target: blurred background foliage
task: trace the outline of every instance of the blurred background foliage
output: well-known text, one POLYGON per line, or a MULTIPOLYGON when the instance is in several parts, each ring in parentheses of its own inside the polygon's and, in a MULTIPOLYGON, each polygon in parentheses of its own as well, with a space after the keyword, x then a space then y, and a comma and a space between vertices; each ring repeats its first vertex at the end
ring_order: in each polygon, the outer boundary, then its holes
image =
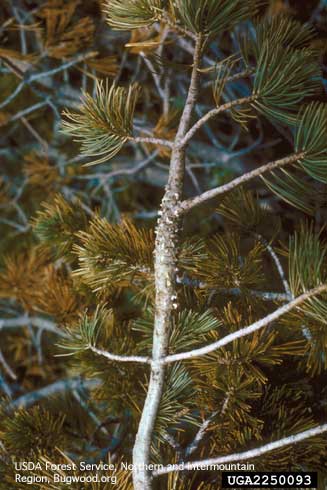
MULTIPOLYGON (((0 471, 0 489, 8 490, 12 477, 8 458, 36 453, 61 461, 57 446, 72 458, 94 461, 108 457, 129 459, 147 382, 147 370, 138 366, 112 363, 83 348, 85 337, 119 354, 148 354, 151 346, 153 229, 168 173, 170 149, 129 141, 115 157, 96 166, 84 166, 90 160, 81 154, 79 145, 61 131, 62 109, 75 110, 80 106, 81 90, 96 95, 98 79, 123 84, 136 82, 143 88, 135 106, 134 129, 139 135, 173 139, 187 90, 193 46, 187 38, 178 36, 172 27, 159 23, 129 32, 112 30, 106 23, 101 1, 55 0, 2 0, 0 8, 0 340, 0 394, 4 412, 0 424, 0 439, 4 451, 0 471), (74 338, 73 348, 81 347, 74 357, 58 357, 74 338), (114 264, 109 260, 112 255, 119 257, 114 264)), ((326 373, 326 311, 323 302, 301 314, 294 312, 280 321, 284 333, 265 332, 199 360, 188 363, 187 371, 179 365, 167 373, 167 391, 162 401, 153 458, 157 463, 159 452, 170 462, 177 453, 201 457, 232 452, 241 446, 310 427, 326 417, 327 393, 322 381, 326 373), (191 446, 197 423, 205 418, 205 409, 220 415, 213 418, 208 437, 195 447, 191 446)), ((171 336, 173 353, 193 346, 195 334, 202 345, 233 329, 260 318, 276 300, 282 286, 268 245, 273 243, 284 267, 294 271, 304 243, 320 256, 325 248, 326 230, 320 231, 319 242, 312 235, 326 223, 326 185, 302 176, 302 183, 286 201, 270 191, 264 181, 254 180, 244 193, 236 193, 205 209, 199 208, 186 218, 179 266, 181 270, 179 300, 185 310, 177 312, 171 336), (205 279, 209 288, 200 284, 205 279)), ((224 183, 254 167, 292 153, 293 146, 292 130, 276 122, 262 118, 250 119, 245 130, 231 116, 223 114, 201 130, 189 147, 186 173, 185 194, 187 198, 224 183)), ((322 68, 322 91, 314 98, 326 103, 327 65, 327 1, 270 0, 260 11, 259 17, 284 15, 313 27, 316 33, 309 46, 318 50, 322 68)), ((241 34, 254 28, 250 22, 245 22, 211 40, 204 59, 205 74, 196 113, 199 118, 215 105, 211 87, 217 61, 238 51, 241 34)), ((316 437, 310 450, 300 444, 292 452, 293 470, 309 466, 326 471, 325 438, 316 437)), ((276 460, 268 456, 255 463, 258 470, 289 469, 290 453, 283 449, 276 460)), ((249 94, 249 78, 235 78, 218 97, 232 99, 249 94)), ((208 474, 208 483, 199 482, 199 476, 186 475, 180 488, 218 489, 215 475, 208 474)), ((159 488, 178 488, 172 476, 157 483, 159 488)), ((269 186, 286 185, 286 177, 277 173, 269 186)), ((122 476, 121 488, 131 488, 129 480, 122 476)), ((292 293, 297 294, 300 285, 290 281, 292 293)))

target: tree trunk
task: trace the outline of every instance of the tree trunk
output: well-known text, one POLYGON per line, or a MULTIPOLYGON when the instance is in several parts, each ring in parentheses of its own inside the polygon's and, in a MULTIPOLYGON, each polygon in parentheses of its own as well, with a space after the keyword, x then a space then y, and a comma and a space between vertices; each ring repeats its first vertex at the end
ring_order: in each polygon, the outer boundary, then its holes
POLYGON ((176 286, 175 280, 180 226, 180 218, 177 209, 182 199, 185 164, 185 149, 180 144, 190 125, 192 112, 195 104, 198 90, 198 69, 200 62, 202 39, 200 35, 196 41, 191 81, 187 98, 175 140, 172 152, 168 182, 161 206, 160 215, 156 230, 156 239, 154 255, 155 267, 155 313, 151 372, 147 395, 145 400, 133 451, 133 476, 134 490, 152 490, 151 474, 146 467, 150 462, 150 453, 152 436, 163 390, 165 377, 165 365, 161 361, 167 356, 171 316, 172 312, 177 303, 176 286))

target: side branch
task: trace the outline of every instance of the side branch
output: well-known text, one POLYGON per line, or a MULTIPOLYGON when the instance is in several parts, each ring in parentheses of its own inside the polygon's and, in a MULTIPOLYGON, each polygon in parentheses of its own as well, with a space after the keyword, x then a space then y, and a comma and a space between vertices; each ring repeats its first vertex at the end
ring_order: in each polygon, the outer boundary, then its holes
POLYGON ((48 399, 52 396, 58 393, 71 391, 75 389, 85 388, 86 389, 91 389, 95 388, 100 384, 100 380, 93 378, 95 379, 84 380, 79 377, 74 377, 57 381, 51 384, 41 388, 35 391, 27 393, 17 398, 10 403, 6 408, 7 411, 10 412, 20 408, 27 408, 33 405, 43 399, 48 399))
POLYGON ((175 31, 183 36, 186 36, 192 39, 192 40, 196 41, 196 34, 184 28, 183 27, 172 20, 167 12, 164 13, 167 15, 162 15, 161 17, 161 21, 167 24, 171 30, 175 30, 175 31))
POLYGON ((198 130, 211 119, 215 117, 219 114, 228 110, 236 106, 241 105, 248 104, 252 102, 256 99, 256 96, 252 95, 247 97, 237 99, 226 103, 222 105, 211 110, 195 123, 195 125, 187 132, 183 138, 179 143, 179 146, 182 148, 186 146, 186 145, 193 137, 198 130))
POLYGON ((62 64, 60 66, 53 69, 33 74, 25 73, 23 80, 19 83, 14 91, 4 100, 0 104, 0 110, 6 106, 13 101, 16 97, 27 85, 39 80, 43 78, 47 78, 58 73, 63 71, 89 58, 94 56, 97 52, 88 52, 77 56, 73 59, 62 64))
POLYGON ((265 317, 250 325, 230 334, 215 342, 201 348, 187 352, 171 355, 166 357, 163 362, 166 364, 183 360, 190 359, 208 354, 230 343, 239 338, 243 337, 263 328, 273 321, 276 320, 307 300, 323 292, 327 291, 327 284, 324 284, 304 293, 288 303, 284 305, 265 317))
POLYGON ((104 351, 93 346, 89 346, 89 348, 88 349, 97 354, 106 358, 111 361, 124 362, 133 362, 147 364, 151 364, 152 361, 150 357, 140 356, 123 356, 110 353, 111 352, 104 351))
POLYGON ((189 212, 193 208, 206 202, 211 199, 224 194, 265 173, 271 171, 276 168, 282 167, 292 163, 294 163, 304 157, 305 153, 300 152, 276 161, 270 162, 260 167, 242 175, 234 179, 229 183, 207 191, 200 195, 182 202, 177 211, 182 214, 189 212))
POLYGON ((259 240, 265 246, 268 253, 270 254, 271 258, 275 264, 277 270, 284 287, 285 292, 289 300, 290 299, 294 299, 294 297, 291 290, 285 275, 285 273, 282 266, 280 261, 276 253, 273 248, 269 243, 264 237, 260 235, 256 235, 259 240))
POLYGON ((28 325, 31 325, 42 330, 48 331, 56 334, 62 337, 69 337, 64 331, 59 329, 55 323, 50 320, 40 317, 30 317, 26 315, 24 315, 14 318, 0 318, 0 329, 11 329, 17 328, 24 327, 28 325))
POLYGON ((190 456, 198 447, 200 443, 204 437, 208 428, 215 417, 218 413, 218 411, 215 411, 210 417, 203 421, 194 439, 189 445, 186 449, 186 456, 190 456))
POLYGON ((172 149, 174 145, 172 141, 167 140, 149 137, 131 137, 130 140, 136 143, 144 143, 168 147, 172 149))
MULTIPOLYGON (((215 458, 183 463, 183 470, 193 470, 210 467, 210 466, 232 462, 252 459, 277 449, 300 442, 304 440, 321 434, 327 431, 327 423, 294 435, 289 436, 254 449, 243 452, 215 458)), ((172 465, 158 469, 152 475, 157 476, 174 472, 179 471, 178 466, 172 465)))

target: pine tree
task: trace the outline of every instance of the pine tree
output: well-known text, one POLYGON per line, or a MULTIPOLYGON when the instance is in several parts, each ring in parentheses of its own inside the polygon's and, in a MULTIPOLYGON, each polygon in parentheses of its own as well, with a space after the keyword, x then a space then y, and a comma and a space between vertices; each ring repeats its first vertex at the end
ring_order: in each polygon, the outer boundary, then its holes
MULTIPOLYGON (((71 136, 81 145, 81 155, 87 162, 78 175, 82 178, 94 164, 103 168, 132 146, 146 148, 148 155, 162 158, 169 173, 154 227, 133 219, 127 211, 120 221, 104 215, 102 208, 93 211, 79 196, 71 199, 68 174, 63 177, 49 161, 31 152, 24 162, 29 185, 41 187, 44 178, 52 192, 31 219, 31 238, 27 246, 4 258, 0 281, 0 299, 14 301, 24 313, 18 318, 5 317, 0 323, 6 334, 5 343, 20 361, 19 369, 30 369, 22 360, 33 342, 39 354, 41 339, 30 330, 46 331, 47 377, 53 384, 12 400, 10 390, 1 405, 0 437, 1 443, 0 489, 25 488, 14 481, 12 460, 35 458, 51 462, 122 460, 133 463, 132 473, 120 471, 116 474, 121 490, 220 489, 220 471, 200 471, 197 466, 253 461, 256 471, 319 471, 321 489, 326 471, 326 389, 320 384, 327 368, 327 268, 325 232, 312 216, 323 203, 327 173, 327 106, 322 97, 321 50, 316 46, 314 29, 282 14, 269 16, 262 2, 254 0, 106 0, 101 8, 112 31, 132 31, 127 47, 145 61, 159 95, 160 119, 150 132, 137 117, 149 95, 140 83, 96 79, 93 92, 85 91, 79 108, 64 109, 62 129, 69 143, 71 136), (276 127, 291 138, 287 150, 271 161, 260 159, 240 174, 224 177, 206 191, 191 195, 186 187, 189 154, 199 138, 216 133, 220 118, 228 128, 236 128, 244 143, 259 122, 266 128, 276 127), (286 236, 283 220, 255 189, 264 189, 288 210, 308 215, 286 236), (175 107, 165 79, 173 74, 189 78, 186 96, 177 92, 175 107), (201 104, 210 86, 212 106, 203 114, 201 104), (188 54, 171 59, 170 43, 177 52, 183 45, 188 54), (27 326, 18 336, 10 335, 10 328, 27 326), (54 375, 55 369, 70 377, 59 382, 54 375), (184 463, 180 472, 168 465, 184 463), (149 470, 149 464, 163 465, 158 469, 149 470), (228 33, 233 43, 224 41, 228 33), (212 52, 218 58, 211 64, 212 52)), ((46 27, 42 40, 50 57, 73 56, 89 39, 94 30, 89 19, 74 20, 77 2, 56 2, 41 11, 46 27)), ((50 479, 30 487, 43 490, 66 488, 65 484, 51 484, 52 473, 38 471, 50 479)), ((0 351, 0 361, 9 377, 16 377, 0 351)), ((108 76, 108 60, 99 64, 108 76)))

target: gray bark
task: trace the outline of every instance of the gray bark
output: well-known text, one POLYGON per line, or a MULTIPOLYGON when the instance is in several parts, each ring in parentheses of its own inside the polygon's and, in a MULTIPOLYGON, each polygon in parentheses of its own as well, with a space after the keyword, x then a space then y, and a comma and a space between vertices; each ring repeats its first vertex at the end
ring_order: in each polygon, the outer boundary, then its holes
POLYGON ((175 140, 172 152, 168 182, 161 206, 161 211, 156 230, 155 257, 155 289, 156 295, 151 372, 148 389, 140 421, 133 451, 133 481, 135 490, 152 490, 152 476, 145 466, 149 464, 150 460, 151 443, 157 415, 164 387, 165 373, 165 366, 162 360, 167 356, 171 316, 176 298, 176 264, 178 249, 178 238, 180 226, 180 219, 176 211, 177 205, 181 202, 183 189, 185 165, 185 148, 180 144, 189 128, 193 109, 196 101, 198 86, 198 69, 200 62, 202 40, 200 35, 196 41, 192 74, 188 95, 175 140))

